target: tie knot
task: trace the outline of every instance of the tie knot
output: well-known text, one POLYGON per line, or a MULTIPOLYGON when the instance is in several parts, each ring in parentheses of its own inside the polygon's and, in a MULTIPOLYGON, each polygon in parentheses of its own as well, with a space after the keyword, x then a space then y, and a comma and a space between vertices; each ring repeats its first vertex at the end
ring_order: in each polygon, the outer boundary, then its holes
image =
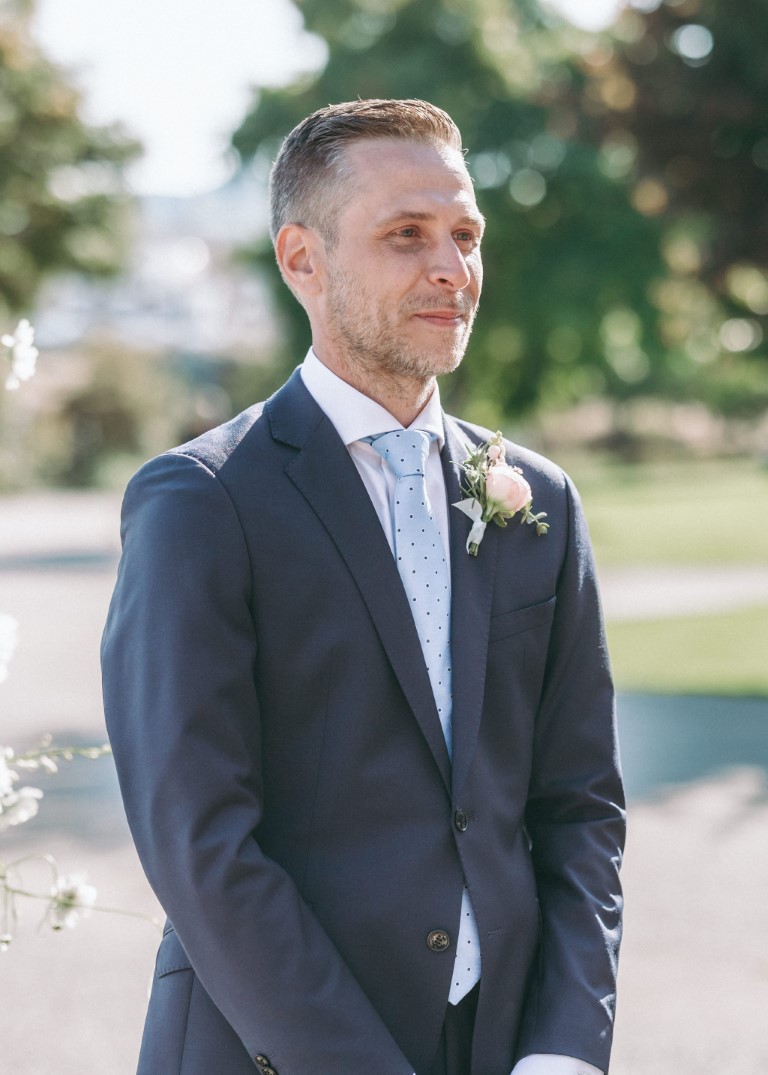
POLYGON ((420 430, 397 430, 371 438, 371 444, 391 468, 397 478, 416 475, 424 477, 431 438, 430 434, 420 430))

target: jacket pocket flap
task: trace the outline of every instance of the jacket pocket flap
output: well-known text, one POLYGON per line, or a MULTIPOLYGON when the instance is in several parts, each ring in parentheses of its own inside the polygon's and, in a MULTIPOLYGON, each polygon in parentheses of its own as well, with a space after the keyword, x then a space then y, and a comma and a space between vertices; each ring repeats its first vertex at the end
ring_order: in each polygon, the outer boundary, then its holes
POLYGON ((164 935, 158 952, 156 964, 156 976, 161 977, 182 970, 191 970, 191 964, 174 929, 169 929, 164 935))
POLYGON ((510 636, 538 627, 546 625, 553 619, 556 601, 556 597, 552 596, 548 601, 498 615, 491 619, 490 626, 489 643, 510 636))

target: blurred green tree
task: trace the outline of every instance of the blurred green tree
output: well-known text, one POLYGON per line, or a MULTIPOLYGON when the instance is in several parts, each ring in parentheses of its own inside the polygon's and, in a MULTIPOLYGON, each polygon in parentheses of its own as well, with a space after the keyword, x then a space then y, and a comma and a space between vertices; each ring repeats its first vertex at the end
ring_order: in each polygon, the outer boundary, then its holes
MULTIPOLYGON (((662 271, 658 222, 631 209, 624 177, 605 174, 599 147, 579 139, 575 100, 586 76, 572 59, 591 39, 543 13, 533 0, 512 5, 502 0, 304 0, 298 4, 308 29, 324 37, 329 46, 328 63, 318 75, 284 89, 258 91, 252 109, 233 139, 243 160, 273 157, 283 136, 305 115, 328 102, 358 97, 424 97, 445 108, 458 122, 469 150, 468 163, 476 183, 479 203, 491 222, 484 245, 486 277, 482 308, 464 365, 444 385, 445 399, 466 414, 493 426, 536 405, 542 399, 565 402, 604 389, 622 397, 650 378, 663 359, 655 338, 655 310, 647 295, 647 279, 662 271), (631 341, 617 361, 612 338, 631 341)), ((253 256, 268 271, 285 325, 285 363, 299 361, 309 341, 304 315, 279 280, 266 242, 253 256)))
POLYGON ((10 318, 29 307, 44 276, 55 270, 72 270, 104 275, 117 269, 123 252, 119 216, 128 202, 120 178, 122 166, 139 152, 139 146, 118 129, 89 127, 79 119, 79 94, 68 74, 44 56, 31 35, 30 22, 34 8, 33 0, 0 0, 0 323, 7 324, 10 318))
POLYGON ((768 364, 765 343, 768 324, 768 6, 761 0, 634 0, 615 26, 613 39, 583 57, 584 82, 579 104, 582 137, 600 145, 608 166, 624 171, 631 188, 630 202, 639 213, 663 222, 661 250, 667 267, 664 276, 651 283, 651 297, 659 312, 659 334, 668 351, 668 363, 678 382, 720 410, 739 414, 758 413, 768 407, 768 364))
POLYGON ((636 0, 637 7, 626 10, 616 26, 613 55, 591 68, 585 113, 602 115, 604 131, 635 145, 639 175, 658 183, 658 208, 664 208, 669 217, 704 218, 700 244, 701 278, 728 293, 724 277, 731 266, 744 260, 768 269, 768 8, 763 0, 636 0))

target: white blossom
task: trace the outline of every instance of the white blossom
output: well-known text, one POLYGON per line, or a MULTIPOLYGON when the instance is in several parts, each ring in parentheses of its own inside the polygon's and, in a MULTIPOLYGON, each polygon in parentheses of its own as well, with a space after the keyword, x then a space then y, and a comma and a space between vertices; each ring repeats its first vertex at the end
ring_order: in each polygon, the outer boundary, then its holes
POLYGON ((0 683, 4 682, 8 675, 8 666, 16 647, 18 636, 18 622, 14 617, 4 613, 0 613, 0 683))
POLYGON ((51 904, 49 912, 49 918, 53 929, 74 928, 80 917, 88 917, 97 897, 97 891, 95 887, 87 883, 82 875, 60 875, 51 891, 51 904))
POLYGON ((14 760, 14 750, 0 747, 0 833, 11 827, 26 822, 37 814, 39 806, 39 800, 43 798, 42 790, 28 786, 14 787, 19 778, 18 772, 7 763, 14 760))
POLYGON ((4 384, 7 390, 16 390, 23 381, 29 380, 34 374, 39 351, 34 345, 34 329, 28 320, 22 319, 18 324, 13 334, 4 334, 0 341, 10 352, 11 369, 4 384))
POLYGON ((6 831, 9 827, 24 823, 32 818, 37 814, 39 806, 39 800, 43 798, 43 792, 37 788, 24 786, 16 790, 12 789, 0 797, 0 832, 6 831))
POLYGON ((9 748, 4 748, 0 747, 0 804, 6 796, 12 792, 14 783, 18 778, 18 774, 7 765, 8 759, 13 757, 13 751, 9 748))

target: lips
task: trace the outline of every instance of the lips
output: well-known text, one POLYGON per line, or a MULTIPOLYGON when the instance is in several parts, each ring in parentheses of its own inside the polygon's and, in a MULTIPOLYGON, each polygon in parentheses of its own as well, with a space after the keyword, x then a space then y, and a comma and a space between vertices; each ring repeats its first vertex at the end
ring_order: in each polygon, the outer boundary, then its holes
POLYGON ((459 308, 443 308, 439 309, 432 309, 422 310, 415 312, 414 316, 433 324, 448 326, 453 326, 465 320, 467 316, 467 312, 459 308))

